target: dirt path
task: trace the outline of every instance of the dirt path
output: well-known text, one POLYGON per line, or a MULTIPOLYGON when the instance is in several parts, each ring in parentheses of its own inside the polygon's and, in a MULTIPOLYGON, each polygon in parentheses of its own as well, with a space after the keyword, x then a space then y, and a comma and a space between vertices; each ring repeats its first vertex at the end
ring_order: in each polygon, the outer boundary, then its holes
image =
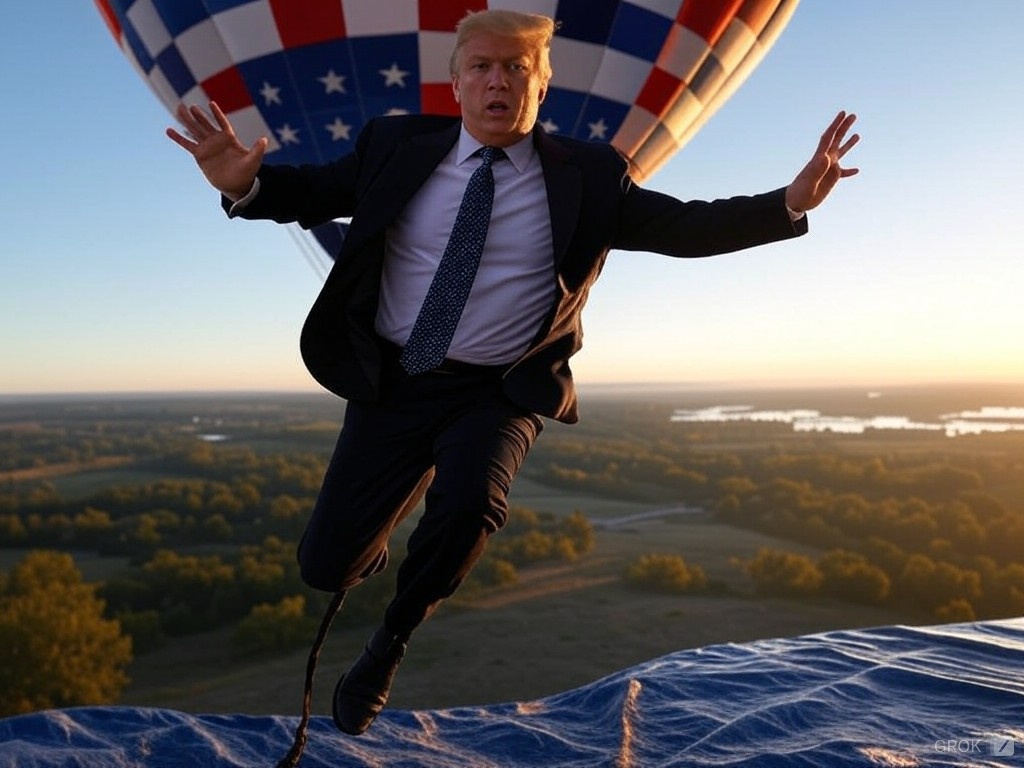
POLYGON ((654 520, 677 515, 696 515, 705 514, 706 510, 699 507, 690 507, 682 505, 658 508, 611 518, 591 518, 590 522, 595 527, 609 529, 646 521, 654 520))
POLYGON ((48 464, 40 466, 4 471, 0 472, 0 483, 20 482, 67 475, 88 471, 112 469, 134 463, 135 459, 131 456, 105 456, 86 462, 68 462, 48 464))
POLYGON ((583 566, 578 563, 566 564, 542 568, 533 568, 521 573, 517 583, 472 602, 473 608, 480 609, 491 609, 502 608, 540 598, 584 589, 618 581, 618 576, 609 574, 589 575, 582 571, 591 571, 613 561, 612 557, 588 558, 583 566))

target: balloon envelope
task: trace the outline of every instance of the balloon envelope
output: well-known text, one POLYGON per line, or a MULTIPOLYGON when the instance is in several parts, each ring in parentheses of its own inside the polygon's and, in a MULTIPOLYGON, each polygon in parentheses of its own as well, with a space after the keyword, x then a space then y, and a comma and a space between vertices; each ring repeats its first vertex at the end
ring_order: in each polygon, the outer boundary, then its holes
POLYGON ((124 53, 171 113, 180 102, 204 104, 214 98, 228 114, 244 143, 265 135, 270 138, 269 162, 316 162, 335 158, 349 149, 363 123, 376 115, 409 112, 459 113, 451 91, 447 60, 454 43, 454 25, 467 11, 495 7, 547 13, 561 24, 551 49, 554 75, 539 118, 549 132, 611 143, 634 162, 634 175, 639 181, 650 176, 680 148, 752 71, 786 24, 799 0, 348 0, 94 0, 124 53))
MULTIPOLYGON (((374 116, 399 113, 459 114, 452 93, 448 66, 456 22, 470 10, 509 8, 553 16, 560 25, 552 46, 553 77, 538 120, 547 131, 588 140, 610 142, 631 160, 636 181, 650 177, 681 148, 754 69, 787 23, 799 0, 267 0, 94 0, 123 53, 172 114, 180 102, 205 105, 212 98, 225 110, 244 144, 268 136, 268 162, 297 163, 328 161, 350 150, 361 127, 374 116)), ((329 252, 335 251, 319 232, 317 237, 329 252)))

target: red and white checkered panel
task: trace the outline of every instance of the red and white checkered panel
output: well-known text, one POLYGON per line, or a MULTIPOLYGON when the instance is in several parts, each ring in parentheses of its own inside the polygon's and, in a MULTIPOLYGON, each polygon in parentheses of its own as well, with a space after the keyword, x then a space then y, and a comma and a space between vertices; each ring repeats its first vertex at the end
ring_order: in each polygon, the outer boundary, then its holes
POLYGON ((635 162, 637 180, 649 177, 677 151, 741 83, 768 50, 795 9, 798 0, 94 0, 127 58, 172 113, 179 102, 204 104, 215 99, 227 113, 246 144, 263 135, 271 138, 269 159, 278 162, 319 162, 346 152, 365 121, 377 115, 408 112, 458 114, 447 69, 456 23, 469 9, 504 8, 547 14, 561 23, 551 50, 555 73, 539 117, 546 130, 589 140, 611 142, 635 162))

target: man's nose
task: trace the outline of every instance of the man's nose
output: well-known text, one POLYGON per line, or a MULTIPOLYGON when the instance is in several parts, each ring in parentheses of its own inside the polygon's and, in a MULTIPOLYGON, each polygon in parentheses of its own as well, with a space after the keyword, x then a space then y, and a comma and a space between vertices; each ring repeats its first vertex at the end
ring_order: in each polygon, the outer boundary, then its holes
POLYGON ((496 65, 490 69, 488 76, 488 87, 494 89, 503 89, 507 87, 508 83, 508 76, 504 67, 500 65, 496 65))

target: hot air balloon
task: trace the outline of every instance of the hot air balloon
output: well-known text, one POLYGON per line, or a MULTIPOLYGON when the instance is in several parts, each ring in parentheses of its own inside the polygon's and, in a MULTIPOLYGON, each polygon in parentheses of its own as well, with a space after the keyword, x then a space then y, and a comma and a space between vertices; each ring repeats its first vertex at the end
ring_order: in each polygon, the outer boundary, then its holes
MULTIPOLYGON (((180 102, 204 104, 212 98, 225 110, 244 144, 268 136, 267 162, 298 163, 326 161, 350 149, 362 125, 377 115, 404 113, 459 114, 451 89, 448 63, 456 22, 470 10, 509 8, 552 15, 560 24, 551 52, 554 75, 538 119, 547 131, 589 140, 610 142, 632 161, 634 179, 644 181, 666 163, 700 128, 756 67, 791 17, 799 0, 386 0, 94 0, 122 51, 171 113, 180 102)), ((344 230, 328 225, 313 231, 326 253, 334 253, 344 230)))

